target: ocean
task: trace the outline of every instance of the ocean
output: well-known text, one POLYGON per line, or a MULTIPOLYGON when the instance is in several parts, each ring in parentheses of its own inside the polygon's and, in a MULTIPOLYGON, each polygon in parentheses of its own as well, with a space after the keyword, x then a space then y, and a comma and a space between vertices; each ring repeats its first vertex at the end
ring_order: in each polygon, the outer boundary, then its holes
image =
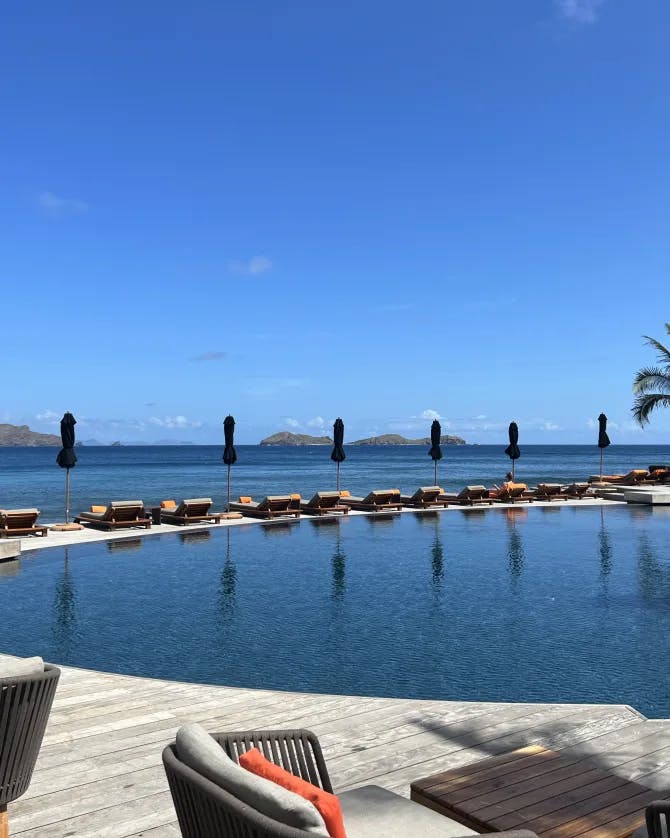
MULTIPOLYGON (((216 509, 222 509, 226 499, 227 470, 222 461, 222 446, 102 446, 77 448, 78 464, 71 472, 71 515, 111 500, 141 499, 149 506, 168 498, 212 497, 216 509)), ((307 498, 316 491, 336 489, 336 465, 331 461, 329 446, 285 447, 242 445, 237 446, 238 462, 231 468, 231 497, 249 495, 258 500, 265 495, 298 492, 307 498)), ((19 448, 0 447, 0 508, 39 507, 44 523, 64 519, 65 471, 56 466, 57 447, 19 448)), ((428 455, 428 446, 345 446, 347 458, 341 465, 341 487, 362 496, 372 489, 398 488, 411 493, 419 486, 434 484, 433 462, 428 455)), ((538 481, 567 482, 583 480, 599 471, 599 449, 595 446, 569 446, 523 445, 515 469, 517 479, 534 486, 538 481)), ((467 484, 500 484, 511 465, 502 445, 443 446, 443 458, 438 464, 438 483, 447 491, 458 490, 467 484)), ((612 445, 604 453, 604 473, 626 472, 632 468, 670 462, 670 446, 612 445)))

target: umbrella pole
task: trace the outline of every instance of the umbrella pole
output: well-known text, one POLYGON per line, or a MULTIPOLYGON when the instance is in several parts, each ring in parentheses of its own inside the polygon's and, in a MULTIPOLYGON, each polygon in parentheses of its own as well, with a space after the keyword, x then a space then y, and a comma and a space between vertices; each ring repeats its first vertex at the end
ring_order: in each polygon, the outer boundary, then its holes
POLYGON ((515 482, 515 461, 513 458, 512 463, 512 482, 515 482))
POLYGON ((228 464, 227 471, 227 512, 230 512, 230 464, 228 464))
POLYGON ((437 460, 435 460, 434 463, 434 485, 437 485, 437 460))
POLYGON ((603 470, 603 450, 601 447, 600 452, 600 482, 602 482, 603 470))
POLYGON ((65 510, 65 523, 68 524, 69 522, 70 492, 70 478, 69 474, 70 470, 68 467, 66 470, 66 487, 65 510))
POLYGON ((337 490, 339 493, 340 489, 340 463, 338 460, 337 465, 337 490))

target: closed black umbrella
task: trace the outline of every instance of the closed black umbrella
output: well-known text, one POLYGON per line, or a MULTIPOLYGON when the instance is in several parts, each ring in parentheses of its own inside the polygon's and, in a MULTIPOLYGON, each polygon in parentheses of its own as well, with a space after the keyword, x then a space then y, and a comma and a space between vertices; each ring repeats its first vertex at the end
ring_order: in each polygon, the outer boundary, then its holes
POLYGON ((440 445, 441 441, 441 428, 440 424, 436 419, 432 422, 430 435, 431 441, 431 447, 428 453, 434 461, 434 484, 437 485, 437 463, 443 456, 440 445))
POLYGON ((518 444, 518 427, 516 422, 510 422, 508 433, 509 435, 509 444, 505 451, 507 455, 512 461, 512 478, 514 481, 514 474, 515 460, 519 458, 521 454, 518 444))
POLYGON ((341 418, 337 418, 334 423, 333 430, 334 447, 331 453, 331 460, 337 463, 337 491, 340 492, 340 463, 346 459, 346 455, 343 447, 344 437, 344 424, 341 418))
POLYGON ((603 467, 603 450, 610 445, 610 440, 606 432, 607 422, 607 418, 605 414, 601 413, 598 418, 599 428, 598 442, 597 444, 600 450, 600 479, 602 483, 603 467))
POLYGON ((74 450, 75 440, 75 432, 74 428, 76 421, 74 417, 70 412, 66 412, 63 417, 60 424, 61 430, 61 434, 62 448, 57 456, 56 461, 59 466, 66 469, 66 488, 65 511, 65 520, 66 526, 69 522, 70 490, 70 469, 76 466, 77 458, 74 450))
POLYGON ((234 437, 235 419, 229 414, 224 420, 224 442, 223 461, 227 466, 227 512, 230 512, 230 467, 237 461, 237 455, 234 446, 234 437))

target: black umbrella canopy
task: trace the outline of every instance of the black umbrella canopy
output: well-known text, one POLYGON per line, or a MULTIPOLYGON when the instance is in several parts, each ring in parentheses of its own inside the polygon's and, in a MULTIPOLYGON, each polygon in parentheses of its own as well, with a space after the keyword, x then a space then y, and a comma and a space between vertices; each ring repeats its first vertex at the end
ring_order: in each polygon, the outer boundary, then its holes
POLYGON ((430 435, 431 441, 431 447, 428 453, 435 462, 441 459, 443 455, 440 445, 441 441, 441 425, 436 419, 432 422, 430 435))
POLYGON ((343 447, 344 437, 344 424, 342 418, 337 418, 334 423, 333 432, 334 446, 331 455, 331 460, 337 463, 342 462, 347 458, 343 447))
POLYGON ((607 418, 605 414, 601 413, 598 418, 599 427, 598 444, 597 442, 598 447, 602 449, 608 447, 610 444, 610 440, 607 434, 606 430, 607 422, 607 418))
POLYGON ((224 440, 223 463, 229 466, 235 463, 237 459, 237 455, 234 446, 234 438, 235 420, 231 415, 227 415, 224 421, 224 440))
POLYGON ((70 469, 76 465, 77 459, 74 449, 75 441, 75 432, 74 428, 76 421, 74 417, 70 412, 66 412, 63 417, 60 424, 61 430, 61 434, 62 448, 57 456, 56 462, 62 468, 70 469))
POLYGON ((509 435, 509 444, 505 451, 508 457, 513 461, 519 458, 521 454, 518 444, 518 427, 516 422, 510 422, 508 433, 509 435))

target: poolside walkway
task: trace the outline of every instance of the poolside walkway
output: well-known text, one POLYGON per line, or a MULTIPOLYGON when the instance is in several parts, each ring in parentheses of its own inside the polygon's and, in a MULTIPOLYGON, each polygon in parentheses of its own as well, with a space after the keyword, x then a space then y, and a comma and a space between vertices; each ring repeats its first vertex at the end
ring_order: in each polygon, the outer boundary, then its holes
POLYGON ((24 797, 9 807, 11 835, 26 838, 173 838, 180 835, 161 762, 161 752, 183 722, 194 719, 213 731, 266 727, 309 727, 320 737, 336 792, 365 783, 375 783, 407 795, 412 780, 532 743, 590 758, 599 766, 658 791, 670 790, 670 720, 648 720, 625 705, 554 705, 427 701, 305 694, 199 685, 129 677, 65 667, 32 783, 24 797))

